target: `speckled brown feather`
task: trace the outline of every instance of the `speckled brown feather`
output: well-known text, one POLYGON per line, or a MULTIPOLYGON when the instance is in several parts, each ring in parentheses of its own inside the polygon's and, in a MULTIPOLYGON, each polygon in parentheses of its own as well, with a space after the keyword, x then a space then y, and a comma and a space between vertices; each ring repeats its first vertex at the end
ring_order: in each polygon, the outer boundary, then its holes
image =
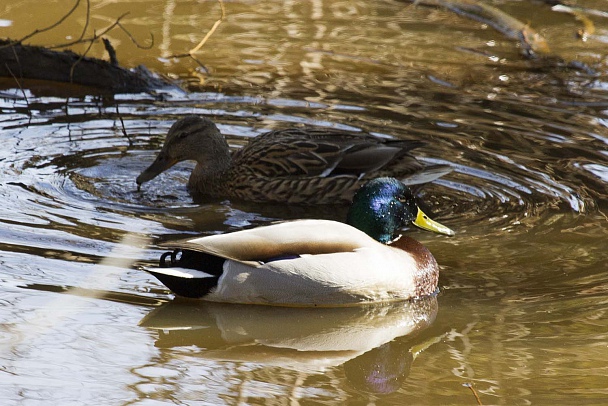
POLYGON ((188 187, 193 194, 221 197, 228 197, 257 202, 273 202, 304 204, 342 204, 349 203, 362 182, 371 178, 390 176, 403 180, 409 178, 414 183, 426 183, 450 171, 449 167, 444 165, 425 166, 409 154, 411 150, 425 144, 421 141, 407 140, 390 140, 328 128, 294 128, 268 132, 253 139, 244 147, 230 155, 223 137, 211 120, 194 116, 189 116, 177 121, 169 132, 167 139, 156 161, 138 177, 138 184, 148 181, 177 162, 184 160, 197 160, 197 165, 190 176, 188 187))

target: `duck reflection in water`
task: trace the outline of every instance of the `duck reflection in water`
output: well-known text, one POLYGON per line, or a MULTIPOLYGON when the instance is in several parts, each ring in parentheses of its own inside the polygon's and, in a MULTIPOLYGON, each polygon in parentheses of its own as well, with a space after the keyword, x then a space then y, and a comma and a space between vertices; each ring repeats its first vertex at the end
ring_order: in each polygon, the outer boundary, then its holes
POLYGON ((277 367, 305 374, 325 374, 329 369, 343 366, 346 378, 359 390, 375 393, 385 394, 399 389, 408 375, 412 363, 415 358, 412 348, 418 340, 414 338, 434 322, 438 309, 436 295, 403 302, 354 307, 328 308, 297 308, 209 303, 184 299, 173 300, 149 313, 139 324, 144 327, 157 333, 156 347, 166 349, 177 347, 198 347, 204 350, 190 353, 207 361, 251 363, 266 368, 277 367))

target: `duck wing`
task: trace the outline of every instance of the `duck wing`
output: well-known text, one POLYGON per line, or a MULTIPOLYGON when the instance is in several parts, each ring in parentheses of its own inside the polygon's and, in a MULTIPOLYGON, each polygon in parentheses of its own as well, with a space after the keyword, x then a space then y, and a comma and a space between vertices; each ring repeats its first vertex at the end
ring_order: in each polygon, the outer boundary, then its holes
MULTIPOLYGON (((391 175, 402 179, 425 171, 426 166, 411 156, 410 151, 425 144, 424 142, 415 140, 395 140, 378 138, 370 135, 353 133, 338 130, 310 128, 270 131, 250 141, 248 145, 234 154, 232 165, 257 176, 272 178, 289 178, 300 177, 304 178, 321 177, 349 176, 357 178, 383 176, 391 175)), ((449 172, 449 167, 440 165, 442 169, 440 174, 421 178, 425 183, 449 172)))
POLYGON ((295 257, 307 254, 323 254, 339 252, 349 252, 359 248, 383 246, 378 242, 374 240, 361 231, 344 223, 327 220, 297 220, 278 223, 262 227, 230 233, 195 238, 161 244, 164 248, 177 248, 210 254, 217 257, 255 265, 268 260, 287 257, 295 257))

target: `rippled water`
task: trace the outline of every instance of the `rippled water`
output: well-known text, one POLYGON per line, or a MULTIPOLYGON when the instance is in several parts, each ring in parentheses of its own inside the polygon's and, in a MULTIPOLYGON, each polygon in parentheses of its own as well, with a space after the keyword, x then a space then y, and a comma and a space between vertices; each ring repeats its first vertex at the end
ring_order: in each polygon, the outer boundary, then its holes
MULTIPOLYGON (((51 399, 62 404, 118 404, 166 402, 181 404, 349 403, 402 404, 477 404, 473 389, 483 404, 604 404, 608 398, 607 248, 608 123, 605 66, 606 21, 596 20, 596 34, 584 45, 571 37, 576 21, 544 9, 539 24, 565 59, 583 59, 601 73, 596 79, 568 69, 540 69, 520 60, 513 44, 493 32, 439 10, 405 6, 401 3, 323 2, 227 3, 228 18, 215 35, 214 51, 203 54, 210 73, 202 87, 193 87, 193 92, 156 95, 123 95, 114 99, 66 95, 66 90, 33 84, 22 90, 5 80, 0 101, 0 284, 0 396, 10 404, 39 404, 51 399), (427 140, 428 144, 417 152, 423 162, 451 164, 455 171, 423 189, 420 196, 439 220, 457 232, 453 239, 409 229, 408 233, 431 249, 442 267, 439 296, 402 305, 349 309, 281 309, 201 304, 176 300, 153 278, 128 264, 153 264, 158 258, 157 242, 192 234, 225 232, 286 218, 317 217, 343 219, 346 209, 259 205, 225 200, 193 202, 185 187, 191 165, 183 163, 137 191, 135 177, 154 157, 170 125, 182 115, 195 113, 213 118, 234 149, 265 130, 296 125, 330 126, 390 137, 427 140)), ((134 5, 127 27, 143 37, 146 29, 161 30, 158 49, 177 52, 197 42, 191 27, 209 27, 217 17, 215 3, 192 5, 148 1, 146 8, 134 5)), ((192 77, 204 74, 188 61, 166 60, 147 63, 157 69, 192 77)), ((125 53, 126 64, 148 62, 152 52, 125 53)), ((113 5, 94 3, 98 15, 115 16, 113 5)), ((515 12, 520 2, 507 2, 506 9, 515 12)))

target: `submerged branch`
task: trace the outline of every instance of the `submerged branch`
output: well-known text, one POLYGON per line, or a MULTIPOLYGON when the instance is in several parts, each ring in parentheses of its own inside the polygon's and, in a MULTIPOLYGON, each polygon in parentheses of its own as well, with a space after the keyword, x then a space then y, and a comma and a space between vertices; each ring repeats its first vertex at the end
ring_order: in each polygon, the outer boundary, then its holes
POLYGON ((463 386, 468 387, 472 392, 479 406, 483 406, 483 405, 480 398, 472 384, 468 383, 464 383, 463 386))
MULTIPOLYGON (((478 0, 405 0, 420 5, 444 8, 460 16, 486 24, 509 38, 517 40, 521 46, 523 56, 534 61, 537 68, 564 68, 579 71, 591 76, 598 76, 596 70, 581 61, 566 61, 558 55, 551 54, 547 41, 527 24, 494 7, 485 4, 478 0)), ((593 23, 578 11, 577 16, 583 23, 586 28, 579 33, 584 40, 589 33, 594 31, 593 23)))
POLYGON ((456 14, 488 25, 509 38, 518 40, 522 46, 522 50, 525 56, 530 58, 534 57, 538 54, 547 54, 550 52, 549 47, 545 39, 528 25, 500 10, 476 0, 408 0, 417 5, 420 5, 444 8, 456 14))
POLYGON ((224 4, 222 0, 218 0, 220 7, 221 11, 221 15, 219 19, 215 21, 215 22, 211 28, 200 42, 193 48, 187 53, 183 54, 173 55, 174 58, 180 58, 189 57, 193 59, 201 67, 206 69, 202 63, 194 56, 205 44, 208 40, 215 32, 221 23, 225 20, 226 16, 225 8, 224 4))
POLYGON ((198 45, 189 51, 189 54, 194 54, 199 51, 202 47, 225 19, 225 8, 222 0, 218 0, 221 10, 221 15, 220 19, 216 20, 214 24, 207 34, 205 36, 199 43, 198 45))

